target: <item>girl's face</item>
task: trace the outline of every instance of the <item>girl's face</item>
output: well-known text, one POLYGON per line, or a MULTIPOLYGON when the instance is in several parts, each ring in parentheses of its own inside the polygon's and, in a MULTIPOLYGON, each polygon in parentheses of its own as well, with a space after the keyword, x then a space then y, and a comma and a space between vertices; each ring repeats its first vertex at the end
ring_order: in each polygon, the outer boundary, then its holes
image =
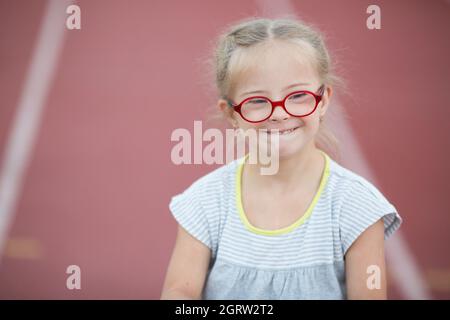
MULTIPOLYGON (((274 101, 283 100, 291 91, 306 90, 317 93, 322 84, 319 79, 313 66, 307 59, 301 59, 298 45, 284 42, 276 42, 272 45, 264 46, 253 51, 251 56, 242 57, 244 63, 250 63, 250 67, 239 77, 234 84, 232 92, 229 96, 233 103, 238 104, 245 99, 252 96, 264 96, 274 101)), ((319 129, 319 117, 325 115, 332 89, 327 87, 323 93, 322 99, 313 113, 305 117, 296 117, 289 115, 282 107, 276 107, 271 117, 260 123, 250 123, 245 120, 227 104, 225 100, 219 100, 219 106, 226 114, 228 119, 234 127, 238 127, 245 130, 250 129, 277 129, 281 131, 296 128, 292 132, 285 134, 278 134, 279 140, 279 158, 285 158, 297 153, 307 146, 311 146, 319 129)))

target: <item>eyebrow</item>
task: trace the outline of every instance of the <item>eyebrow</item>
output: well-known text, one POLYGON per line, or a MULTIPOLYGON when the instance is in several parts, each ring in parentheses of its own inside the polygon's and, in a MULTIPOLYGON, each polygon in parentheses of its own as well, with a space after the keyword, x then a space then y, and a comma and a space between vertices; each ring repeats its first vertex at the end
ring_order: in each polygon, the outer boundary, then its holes
MULTIPOLYGON (((243 93, 240 95, 241 97, 245 95, 259 93, 267 93, 267 91, 261 90, 254 90, 256 91, 251 91, 243 93)), ((310 83, 297 83, 290 85, 284 88, 283 91, 284 91, 291 88, 298 86, 305 85, 310 85, 310 83)))

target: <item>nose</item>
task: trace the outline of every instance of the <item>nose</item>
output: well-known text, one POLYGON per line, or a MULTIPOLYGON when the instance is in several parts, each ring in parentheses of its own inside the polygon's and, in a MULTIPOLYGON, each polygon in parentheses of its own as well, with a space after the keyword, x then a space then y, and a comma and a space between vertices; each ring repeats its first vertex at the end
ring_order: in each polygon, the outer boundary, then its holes
POLYGON ((271 116, 269 119, 269 121, 273 122, 282 121, 288 119, 290 116, 284 109, 281 105, 276 105, 271 116))

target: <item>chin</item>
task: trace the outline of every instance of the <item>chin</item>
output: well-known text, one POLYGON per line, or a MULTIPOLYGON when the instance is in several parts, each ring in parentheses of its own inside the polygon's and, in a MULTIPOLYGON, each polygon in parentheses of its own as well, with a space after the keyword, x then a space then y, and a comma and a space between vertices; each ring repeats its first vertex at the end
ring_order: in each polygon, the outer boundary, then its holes
POLYGON ((303 150, 303 146, 292 146, 294 145, 286 146, 280 145, 279 154, 279 158, 282 159, 287 159, 293 156, 294 156, 303 150))
MULTIPOLYGON (((312 139, 308 139, 308 136, 302 135, 299 132, 294 135, 280 138, 279 141, 279 159, 287 159, 297 155, 304 150, 312 139)), ((267 155, 271 154, 271 142, 267 143, 269 144, 259 145, 260 151, 267 155)))
MULTIPOLYGON (((300 152, 304 149, 304 147, 303 143, 299 142, 295 143, 292 142, 288 143, 284 143, 280 141, 278 153, 279 155, 279 159, 287 159, 293 156, 294 156, 300 152)), ((266 155, 270 155, 272 151, 268 145, 263 145, 265 146, 260 146, 260 152, 261 152, 266 155)))

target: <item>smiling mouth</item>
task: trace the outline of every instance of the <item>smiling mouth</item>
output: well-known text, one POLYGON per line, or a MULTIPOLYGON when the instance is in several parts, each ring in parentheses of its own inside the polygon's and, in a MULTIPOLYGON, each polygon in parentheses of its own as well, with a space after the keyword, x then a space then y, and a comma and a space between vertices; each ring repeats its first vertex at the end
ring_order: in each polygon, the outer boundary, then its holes
POLYGON ((275 130, 268 130, 267 134, 277 134, 277 133, 281 135, 286 135, 291 133, 295 131, 299 128, 301 127, 299 126, 295 127, 290 129, 280 130, 278 132, 275 130))

